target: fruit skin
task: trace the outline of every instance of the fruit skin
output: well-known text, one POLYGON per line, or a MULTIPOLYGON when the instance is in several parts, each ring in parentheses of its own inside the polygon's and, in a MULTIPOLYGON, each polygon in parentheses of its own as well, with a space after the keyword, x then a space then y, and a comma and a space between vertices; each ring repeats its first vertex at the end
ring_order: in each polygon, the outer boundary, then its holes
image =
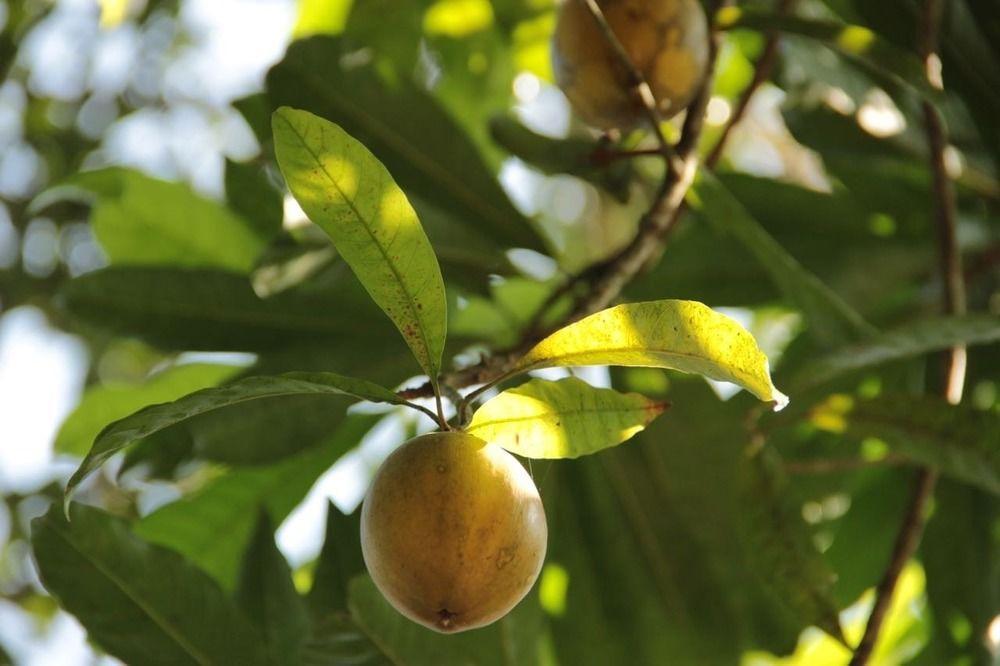
POLYGON ((463 432, 435 432, 408 441, 390 455, 378 471, 364 501, 361 516, 361 539, 364 561, 378 589, 396 609, 410 619, 441 633, 451 633, 488 625, 510 611, 530 590, 542 568, 547 540, 547 526, 541 500, 531 477, 513 456, 501 448, 463 432))
MULTIPOLYGON (((597 0, 607 21, 633 63, 649 84, 663 119, 674 116, 691 103, 707 71, 709 47, 709 27, 704 11, 698 0, 597 0)), ((553 63, 557 82, 581 118, 590 125, 603 129, 628 129, 642 118, 642 108, 630 91, 626 71, 589 11, 580 0, 564 0, 558 16, 553 41, 553 63)))

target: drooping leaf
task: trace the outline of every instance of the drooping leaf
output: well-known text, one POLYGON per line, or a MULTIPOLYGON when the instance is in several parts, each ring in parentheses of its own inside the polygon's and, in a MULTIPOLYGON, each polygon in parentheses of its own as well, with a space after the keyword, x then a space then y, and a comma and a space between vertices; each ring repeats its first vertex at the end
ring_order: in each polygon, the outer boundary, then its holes
POLYGON ((926 589, 930 610, 933 615, 933 632, 929 646, 914 663, 924 666, 946 663, 989 663, 991 657, 986 641, 976 639, 986 636, 1000 606, 1000 542, 992 535, 1000 515, 1000 506, 995 497, 979 490, 945 479, 936 488, 934 509, 921 542, 920 553, 927 577, 926 589), (964 624, 962 631, 954 630, 964 624))
POLYGON ((255 295, 246 277, 227 272, 210 270, 187 270, 147 267, 112 267, 81 276, 68 282, 63 290, 66 306, 71 314, 102 329, 122 335, 136 336, 166 349, 217 351, 251 351, 279 349, 297 344, 349 345, 348 340, 358 344, 365 340, 387 348, 395 343, 393 331, 360 288, 347 282, 338 282, 335 298, 328 294, 286 293, 264 300, 255 295))
POLYGON ((593 453, 628 440, 664 411, 668 405, 635 393, 624 394, 611 389, 596 388, 579 379, 571 377, 554 382, 534 379, 516 388, 506 390, 484 404, 476 411, 468 429, 471 434, 527 458, 573 458, 593 453))
POLYGON ((266 510, 261 510, 253 536, 243 559, 235 595, 236 601, 247 614, 262 638, 271 665, 293 665, 301 664, 302 650, 309 629, 308 618, 304 602, 297 592, 293 582, 290 568, 275 543, 273 526, 266 510))
POLYGON ((562 328, 544 339, 517 361, 512 372, 519 372, 548 367, 611 365, 666 368, 699 374, 717 380, 735 383, 765 401, 771 401, 781 408, 788 400, 772 385, 767 359, 750 333, 729 317, 715 312, 703 304, 691 301, 666 300, 619 305, 602 311, 562 328))
POLYGON ((339 612, 348 611, 348 588, 351 579, 365 571, 361 552, 360 533, 360 513, 356 512, 349 516, 342 514, 332 502, 328 502, 325 537, 317 563, 308 597, 308 601, 313 614, 320 617, 339 612))
POLYGON ((200 390, 170 403, 150 406, 109 425, 99 434, 90 451, 68 482, 66 493, 68 498, 75 487, 88 475, 116 453, 137 440, 192 417, 224 407, 258 399, 294 395, 323 395, 346 396, 362 400, 392 404, 408 404, 393 392, 374 383, 331 373, 312 373, 298 372, 275 376, 250 377, 224 386, 200 390))
POLYGON ((91 638, 106 651, 128 663, 159 664, 266 664, 263 646, 246 618, 213 580, 172 551, 146 543, 131 534, 125 522, 94 508, 73 504, 68 521, 57 504, 32 524, 32 544, 43 585, 86 627, 91 638))
POLYGON ((977 345, 1000 341, 1000 320, 991 315, 970 315, 959 317, 936 318, 920 320, 880 335, 857 345, 847 347, 820 358, 800 369, 793 383, 798 390, 824 383, 844 374, 901 359, 917 357, 931 352, 945 350, 957 345, 977 345))
POLYGON ((158 180, 136 171, 113 167, 96 171, 78 173, 40 196, 34 205, 40 208, 65 198, 79 198, 94 202, 91 223, 95 236, 113 264, 182 266, 226 269, 239 272, 249 272, 266 239, 252 226, 224 206, 195 194, 186 184, 158 180))
POLYGON ((84 456, 102 429, 110 423, 122 418, 147 405, 175 400, 191 392, 216 385, 231 377, 240 369, 236 366, 201 364, 175 365, 153 375, 140 385, 118 384, 96 386, 88 389, 75 409, 66 419, 60 428, 53 446, 56 452, 80 456, 84 456))
POLYGON ((283 107, 273 117, 276 156, 291 190, 309 217, 331 237, 340 255, 350 266, 371 296, 397 326, 422 367, 435 382, 439 372, 446 334, 446 304, 443 281, 436 257, 412 207, 387 170, 367 149, 338 126, 307 112, 283 107))
POLYGON ((510 613, 491 625, 475 630, 445 636, 434 632, 405 618, 389 605, 368 576, 359 576, 350 582, 350 607, 352 620, 391 663, 401 666, 436 666, 440 664, 469 664, 477 666, 506 666, 513 664, 530 666, 539 662, 539 642, 542 626, 536 595, 530 594, 510 613))
POLYGON ((743 207, 714 176, 702 170, 688 197, 689 204, 704 215, 720 232, 732 235, 745 245, 769 275, 778 288, 802 311, 814 336, 828 346, 859 340, 874 334, 876 330, 845 302, 791 256, 746 211, 743 207))
POLYGON ((348 450, 357 445, 380 416, 350 414, 335 432, 309 449, 270 466, 240 468, 231 470, 191 495, 161 507, 138 522, 135 532, 143 538, 170 548, 184 555, 228 589, 234 588, 241 555, 252 534, 256 510, 263 505, 274 522, 282 521, 306 495, 317 479, 348 450))
POLYGON ((337 123, 374 153, 382 161, 404 189, 432 202, 477 233, 507 247, 524 247, 542 251, 542 244, 526 219, 513 206, 473 145, 457 123, 424 91, 404 78, 383 77, 374 65, 342 59, 345 51, 337 39, 315 38, 293 44, 282 62, 270 71, 267 80, 268 93, 273 103, 307 110, 337 123))
POLYGON ((737 663, 743 650, 764 649, 780 654, 790 651, 804 627, 821 623, 832 604, 818 601, 827 596, 830 577, 817 551, 802 547, 810 545, 799 513, 758 478, 759 465, 748 457, 748 438, 743 425, 744 412, 753 402, 745 395, 722 403, 703 382, 680 379, 671 382, 668 397, 674 402, 670 418, 656 420, 630 444, 593 456, 559 463, 541 484, 550 526, 548 565, 564 569, 565 590, 542 604, 550 612, 556 654, 560 663, 737 663))
POLYGON ((1000 414, 994 411, 977 410, 968 405, 952 406, 941 398, 930 396, 887 395, 869 399, 859 399, 837 394, 812 410, 812 422, 821 428, 858 437, 876 437, 884 441, 891 449, 923 465, 937 468, 944 474, 1000 495, 1000 414))

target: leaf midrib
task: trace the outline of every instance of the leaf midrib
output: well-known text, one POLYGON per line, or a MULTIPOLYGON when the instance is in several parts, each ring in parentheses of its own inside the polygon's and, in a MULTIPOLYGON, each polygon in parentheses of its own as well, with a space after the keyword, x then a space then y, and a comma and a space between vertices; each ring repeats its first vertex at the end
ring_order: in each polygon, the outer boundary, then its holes
POLYGON ((210 664, 214 663, 211 659, 201 653, 197 648, 186 641, 183 637, 166 619, 161 617, 157 611, 143 602, 141 598, 124 582, 103 566, 100 561, 92 558, 84 551, 78 547, 74 541, 60 531, 57 525, 47 518, 50 528, 60 539, 98 572, 104 576, 144 613, 157 626, 171 639, 199 664, 210 664))
MULTIPOLYGON (((396 265, 388 253, 387 248, 383 247, 378 238, 373 232, 364 216, 363 217, 351 198, 347 197, 339 183, 328 170, 325 164, 306 142, 305 138, 287 118, 279 114, 278 117, 285 122, 305 150, 313 159, 350 209, 382 256, 385 263, 390 269, 400 289, 403 293, 406 306, 413 320, 417 325, 428 367, 425 368, 434 380, 437 374, 438 364, 433 357, 424 324, 414 303, 414 298, 396 265)), ((321 135, 326 135, 321 126, 320 129, 321 135)))

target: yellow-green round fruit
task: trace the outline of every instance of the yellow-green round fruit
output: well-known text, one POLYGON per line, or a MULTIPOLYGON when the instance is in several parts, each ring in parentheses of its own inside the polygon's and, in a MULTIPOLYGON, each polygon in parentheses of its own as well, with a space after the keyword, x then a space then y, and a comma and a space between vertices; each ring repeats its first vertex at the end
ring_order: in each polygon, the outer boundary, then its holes
POLYGON ((531 477, 514 457, 501 448, 463 432, 436 432, 412 439, 391 454, 378 471, 364 501, 361 518, 361 538, 364 561, 378 589, 395 608, 410 619, 444 634, 482 627, 504 616, 529 592, 540 571, 546 550, 547 528, 541 500, 531 477))
MULTIPOLYGON (((674 116, 689 105, 706 74, 709 48, 709 31, 706 17, 699 0, 597 0, 607 21, 633 63, 649 84, 663 119, 674 116)), ((558 16, 553 41, 553 63, 557 81, 581 119, 595 127, 605 129, 633 127, 642 118, 642 107, 630 92, 626 70, 584 3, 579 0, 564 0, 558 16)))

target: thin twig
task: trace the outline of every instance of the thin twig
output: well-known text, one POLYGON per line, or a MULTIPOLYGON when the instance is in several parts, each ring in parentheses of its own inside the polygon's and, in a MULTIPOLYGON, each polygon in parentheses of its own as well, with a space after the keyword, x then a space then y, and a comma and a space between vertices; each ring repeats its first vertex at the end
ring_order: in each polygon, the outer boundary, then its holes
POLYGON ((651 88, 642 73, 633 62, 627 51, 610 26, 596 0, 576 0, 583 4, 589 11, 608 44, 614 51, 619 64, 626 73, 630 90, 637 101, 658 143, 660 152, 668 164, 668 169, 675 167, 672 147, 662 130, 662 120, 651 88))
POLYGON ((896 454, 890 454, 881 458, 873 460, 861 458, 844 458, 799 460, 785 461, 783 470, 792 475, 807 475, 832 474, 876 467, 889 466, 900 466, 911 464, 910 460, 904 456, 896 454))
MULTIPOLYGON (((601 309, 615 300, 626 285, 663 247, 664 242, 678 222, 687 190, 693 180, 697 167, 696 149, 702 132, 706 108, 711 94, 720 39, 719 31, 712 31, 706 77, 687 112, 680 139, 667 158, 664 178, 635 238, 627 247, 610 259, 590 267, 566 280, 556 291, 557 296, 548 300, 533 319, 533 323, 543 323, 548 310, 564 295, 571 293, 580 284, 591 284, 589 292, 577 302, 570 314, 560 322, 566 324, 601 309)), ((444 376, 441 380, 456 388, 487 384, 504 374, 514 362, 543 337, 546 332, 535 326, 529 326, 520 342, 508 350, 483 357, 480 362, 444 376)), ((604 35, 620 46, 594 0, 574 0, 583 2, 594 16, 604 35)), ((401 391, 400 396, 406 398, 431 396, 430 382, 423 385, 401 391)), ((643 84, 642 74, 635 69, 623 48, 615 48, 624 65, 643 84)), ((642 99, 647 118, 660 118, 654 100, 644 95, 642 99)), ((733 0, 718 0, 714 9, 730 5, 733 0)), ((654 127, 659 140, 662 133, 658 120, 654 127)))
MULTIPOLYGON (((756 92, 770 77, 777 59, 781 37, 781 32, 774 30, 769 32, 767 39, 760 56, 755 63, 754 73, 750 83, 744 90, 737 102, 727 123, 723 129, 717 142, 705 159, 705 166, 710 169, 714 169, 724 152, 732 131, 741 121, 745 115, 756 92)), ((789 13, 793 8, 796 0, 778 0, 775 14, 782 15, 789 13)))
MULTIPOLYGON (((930 150, 930 159, 933 176, 934 216, 938 233, 939 260, 943 292, 943 307, 948 314, 963 314, 966 309, 961 253, 957 241, 957 219, 954 190, 946 169, 944 156, 947 142, 944 124, 937 108, 926 99, 923 103, 925 130, 930 150)), ((927 506, 932 496, 938 477, 937 471, 931 468, 921 468, 906 515, 897 536, 889 564, 876 589, 875 602, 864 633, 851 661, 851 666, 865 666, 871 657, 893 597, 900 573, 918 547, 926 520, 927 506)), ((925 0, 919 42, 927 70, 927 78, 934 87, 942 88, 937 44, 943 0, 925 0)), ((960 402, 964 386, 966 363, 965 347, 955 346, 947 355, 942 393, 951 405, 960 402)))

